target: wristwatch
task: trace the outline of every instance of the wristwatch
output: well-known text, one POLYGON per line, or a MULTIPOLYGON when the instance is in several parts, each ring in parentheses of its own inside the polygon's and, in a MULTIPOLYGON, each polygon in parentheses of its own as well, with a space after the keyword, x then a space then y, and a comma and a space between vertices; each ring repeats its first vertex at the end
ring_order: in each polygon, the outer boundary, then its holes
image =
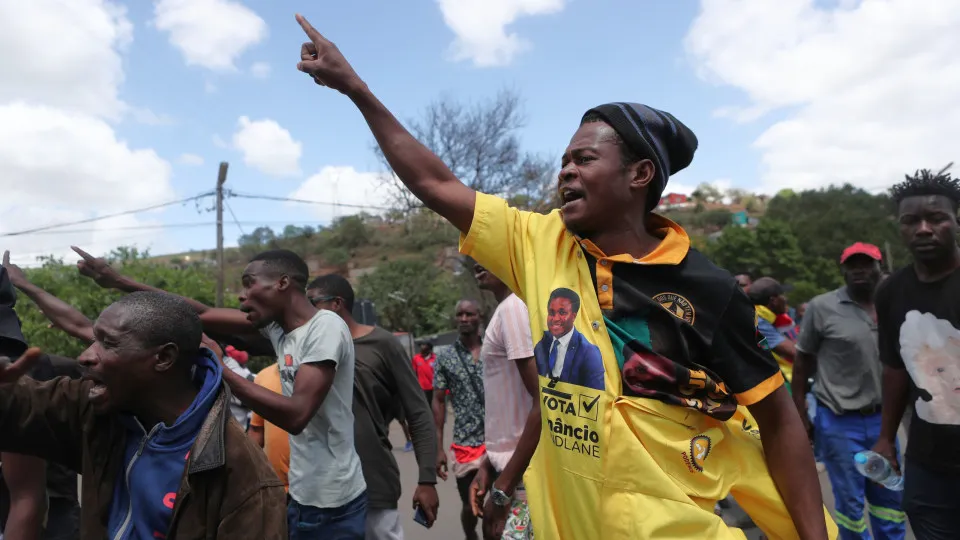
POLYGON ((505 507, 509 505, 512 498, 512 496, 494 486, 491 489, 491 499, 494 505, 500 507, 505 507))

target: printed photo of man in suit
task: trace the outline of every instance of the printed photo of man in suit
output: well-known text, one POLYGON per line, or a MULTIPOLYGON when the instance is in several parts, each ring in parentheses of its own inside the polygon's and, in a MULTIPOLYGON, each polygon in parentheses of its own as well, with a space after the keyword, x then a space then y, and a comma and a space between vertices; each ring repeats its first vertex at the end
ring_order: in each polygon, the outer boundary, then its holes
POLYGON ((588 341, 574 326, 580 306, 580 298, 576 292, 566 288, 558 288, 553 291, 548 301, 547 323, 548 327, 534 352, 539 374, 564 382, 600 390, 604 389, 604 371, 601 353, 598 347, 588 341))

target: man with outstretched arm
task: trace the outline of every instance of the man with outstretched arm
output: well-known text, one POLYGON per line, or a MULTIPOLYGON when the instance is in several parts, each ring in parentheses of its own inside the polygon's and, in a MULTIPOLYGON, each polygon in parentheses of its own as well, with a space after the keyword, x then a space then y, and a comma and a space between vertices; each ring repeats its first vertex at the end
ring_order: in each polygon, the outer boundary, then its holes
POLYGON ((283 488, 260 451, 230 418, 220 364, 209 350, 201 347, 202 325, 193 310, 177 296, 163 293, 137 293, 123 297, 103 311, 94 326, 94 342, 79 358, 84 380, 55 379, 44 384, 22 378, 41 354, 32 348, 13 364, 0 363, 0 450, 29 454, 64 464, 82 473, 81 540, 100 540, 104 538, 233 538, 252 537, 279 540, 286 537, 283 488))
MULTIPOLYGON (((199 314, 205 329, 222 334, 241 336, 253 343, 258 339, 269 339, 278 358, 283 394, 278 394, 228 370, 224 370, 224 379, 239 399, 265 420, 290 433, 289 497, 288 520, 291 540, 335 537, 347 540, 364 538, 367 507, 366 485, 354 444, 354 420, 352 409, 355 357, 352 339, 344 321, 334 313, 316 308, 305 295, 309 269, 301 257, 288 250, 271 250, 253 257, 242 274, 241 309, 212 308, 194 300, 185 299, 199 314)), ((104 286, 126 291, 155 289, 121 275, 104 261, 74 248, 83 259, 77 263, 80 271, 104 286)))
POLYGON ((797 414, 776 363, 756 334, 754 308, 729 273, 715 267, 692 247, 683 228, 653 213, 670 175, 689 165, 697 144, 694 134, 672 115, 638 104, 610 103, 587 112, 563 156, 557 185, 563 208, 546 216, 518 211, 496 197, 475 192, 456 179, 447 166, 409 133, 368 88, 334 45, 298 14, 297 19, 310 41, 303 44, 298 68, 316 82, 346 94, 360 110, 394 172, 419 199, 462 231, 461 249, 502 280, 528 304, 532 336, 573 323, 574 328, 536 360, 557 370, 540 377, 544 443, 525 476, 534 525, 539 538, 630 538, 659 537, 737 538, 712 511, 714 502, 731 492, 768 536, 788 538, 825 539, 837 530, 823 508, 813 457, 797 414), (565 374, 566 361, 593 357, 582 349, 600 348, 605 388, 574 384, 565 374), (580 298, 577 314, 564 304, 547 308, 552 291, 571 290, 580 298))

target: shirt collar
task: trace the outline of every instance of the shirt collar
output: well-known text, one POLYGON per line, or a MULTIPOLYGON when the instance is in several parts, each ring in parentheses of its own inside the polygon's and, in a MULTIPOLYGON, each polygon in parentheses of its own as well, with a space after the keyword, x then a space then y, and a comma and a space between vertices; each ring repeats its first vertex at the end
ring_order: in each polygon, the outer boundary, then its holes
POLYGON ((572 338, 573 333, 575 329, 572 329, 564 335, 558 338, 554 337, 553 340, 555 341, 559 341, 560 345, 565 346, 563 347, 568 347, 569 343, 572 338))
POLYGON ((850 296, 846 286, 839 288, 836 292, 839 302, 844 303, 854 303, 850 296))
POLYGON ((577 237, 584 249, 594 257, 598 259, 606 259, 615 262, 624 262, 642 264, 676 265, 683 261, 690 248, 690 239, 684 229, 678 224, 667 218, 657 214, 650 214, 647 223, 648 229, 653 235, 662 239, 659 245, 652 251, 644 257, 637 259, 628 254, 620 254, 609 256, 604 253, 590 240, 577 237))

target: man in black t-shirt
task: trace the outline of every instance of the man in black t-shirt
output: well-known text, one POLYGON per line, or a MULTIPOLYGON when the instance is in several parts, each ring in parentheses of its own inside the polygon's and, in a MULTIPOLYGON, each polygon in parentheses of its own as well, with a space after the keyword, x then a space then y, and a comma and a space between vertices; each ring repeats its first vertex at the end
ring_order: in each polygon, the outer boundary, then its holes
POLYGON ((913 255, 913 264, 894 273, 877 291, 876 304, 881 359, 884 364, 881 436, 874 449, 896 466, 895 435, 909 401, 914 405, 905 460, 903 505, 917 539, 960 539, 960 495, 956 492, 960 481, 960 270, 960 249, 957 245, 958 222, 957 211, 960 204, 960 180, 951 178, 944 170, 937 174, 923 169, 890 190, 897 207, 901 236, 913 255))

